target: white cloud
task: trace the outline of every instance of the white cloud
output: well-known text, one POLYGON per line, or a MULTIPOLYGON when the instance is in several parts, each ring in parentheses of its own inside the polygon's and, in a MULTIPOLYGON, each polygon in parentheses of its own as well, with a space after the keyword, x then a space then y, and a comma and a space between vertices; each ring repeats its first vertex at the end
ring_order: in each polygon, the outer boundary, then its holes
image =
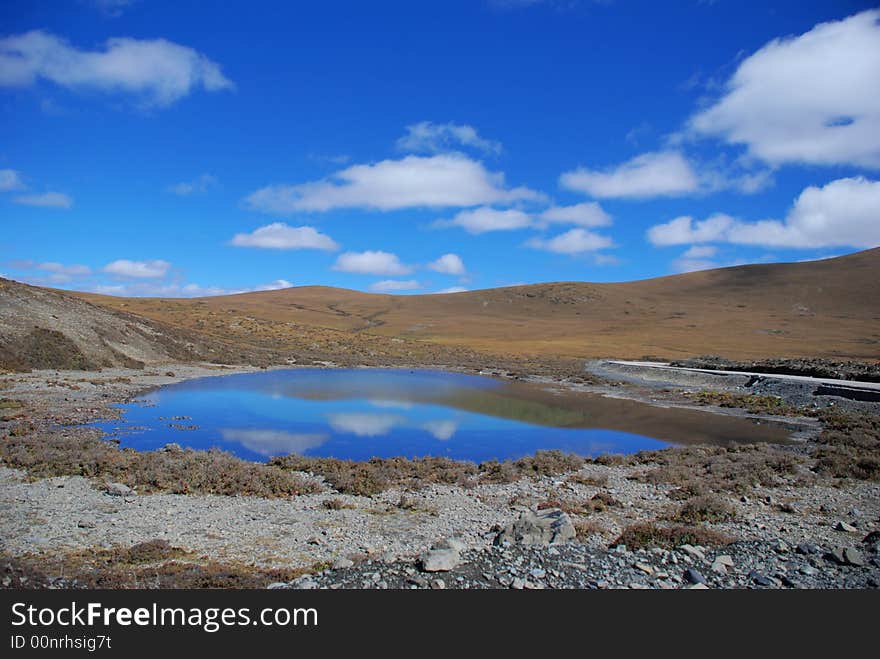
POLYGON ((0 169, 0 191, 12 191, 24 189, 26 187, 21 179, 19 172, 11 169, 0 169))
POLYGON ((725 94, 713 105, 695 114, 688 123, 689 133, 721 137, 731 143, 746 145, 750 154, 773 164, 792 162, 829 165, 846 164, 880 168, 880 95, 877 91, 880 76, 880 10, 874 9, 837 21, 819 24, 805 34, 771 41, 742 62, 726 86, 725 94))
POLYGON ((453 286, 449 287, 435 291, 431 294, 451 294, 455 293, 466 292, 470 290, 465 287, 459 286, 453 286))
POLYGON ((179 196, 188 196, 197 193, 204 193, 218 184, 217 178, 209 174, 203 174, 190 182, 181 182, 173 185, 168 188, 170 192, 179 196))
POLYGON ((451 439, 458 429, 458 425, 455 421, 449 420, 436 420, 426 422, 421 426, 432 435, 436 440, 445 441, 451 439))
POLYGON ((388 292, 416 290, 422 287, 417 280, 383 280, 374 283, 370 286, 370 290, 377 292, 388 292))
POLYGON ((656 246, 677 245, 695 243, 722 241, 728 230, 735 222, 734 218, 725 214, 717 213, 704 220, 696 221, 690 216, 681 216, 663 224, 652 226, 647 233, 648 240, 656 246))
POLYGON ((450 220, 439 220, 434 226, 443 227, 459 226, 472 234, 479 234, 493 231, 522 229, 533 225, 530 215, 517 209, 509 209, 501 210, 489 207, 481 207, 474 209, 461 211, 450 220))
POLYGON ((68 195, 57 192, 48 192, 40 194, 16 196, 13 201, 18 204, 38 207, 51 208, 68 209, 72 207, 73 201, 68 195))
POLYGON ((122 92, 136 95, 144 105, 159 107, 169 106, 198 87, 211 91, 234 89, 234 84, 223 75, 219 65, 193 49, 163 39, 143 40, 128 38, 113 38, 108 40, 102 50, 90 51, 80 50, 53 34, 39 30, 0 39, 0 86, 13 87, 30 86, 43 79, 72 90, 93 89, 108 92, 122 92))
POLYGON ((362 252, 347 252, 340 255, 332 268, 337 271, 384 276, 399 276, 409 274, 414 269, 401 263, 397 255, 382 251, 366 251, 362 252))
POLYGON ((277 290, 294 286, 290 281, 279 279, 269 283, 247 288, 236 288, 232 289, 219 286, 203 286, 197 283, 191 283, 187 284, 143 281, 136 281, 108 285, 102 284, 88 288, 92 292, 109 295, 143 297, 182 297, 186 298, 231 295, 252 292, 277 290))
POLYGON ((230 242, 231 245, 241 247, 251 247, 275 249, 308 249, 335 250, 340 247, 333 239, 310 226, 292 227, 284 223, 273 223, 257 228, 253 232, 236 234, 230 242))
POLYGON ((718 263, 709 259, 686 258, 683 256, 676 259, 672 262, 672 270, 678 273, 684 273, 712 269, 719 267, 718 263))
POLYGON ((39 263, 29 260, 17 260, 6 264, 14 269, 23 271, 34 270, 50 273, 45 276, 26 278, 28 282, 37 285, 68 283, 76 278, 85 277, 92 274, 92 270, 87 265, 75 264, 68 265, 57 262, 45 262, 39 263))
POLYGON ((715 268, 718 267, 718 262, 711 260, 717 253, 717 247, 709 245, 693 245, 679 257, 673 261, 672 266, 673 270, 677 272, 682 273, 715 268))
POLYGON ((724 214, 717 214, 701 222, 689 216, 678 217, 667 223, 651 227, 647 233, 648 240, 655 245, 670 245, 718 242, 795 248, 846 247, 868 248, 880 245, 880 183, 859 177, 834 180, 822 187, 811 186, 802 191, 784 220, 741 221, 724 214))
POLYGON ((564 254, 578 254, 600 250, 615 246, 610 238, 582 228, 575 228, 549 239, 533 238, 527 241, 524 245, 537 249, 564 254))
POLYGON ((539 218, 545 222, 572 224, 585 227, 609 226, 612 222, 611 216, 596 202, 585 202, 569 206, 553 206, 540 213, 539 218))
POLYGON ((327 179, 295 185, 273 185, 258 190, 246 198, 245 203, 252 209, 269 213, 284 214, 302 211, 326 211, 338 208, 369 208, 387 211, 405 208, 428 207, 463 207, 541 198, 539 194, 526 188, 506 188, 503 173, 488 172, 481 163, 460 154, 443 154, 429 157, 409 156, 399 160, 385 160, 377 163, 355 165, 339 171, 327 179))
POLYGON ((428 265, 430 269, 440 273, 460 276, 466 274, 466 269, 462 260, 457 254, 452 253, 448 253, 443 255, 428 265))
POLYGON ((428 121, 406 126, 406 134, 397 140, 397 147, 402 150, 413 152, 437 153, 450 151, 460 146, 470 147, 483 152, 497 154, 502 151, 502 145, 498 142, 485 139, 479 136, 478 131, 471 126, 451 123, 437 124, 428 121))
POLYGON ((353 434, 357 436, 368 437, 387 435, 397 424, 401 422, 401 418, 395 415, 385 414, 355 413, 337 413, 328 416, 328 420, 332 428, 338 432, 344 432, 353 434))
POLYGON ((675 196, 695 192, 699 189, 700 181, 688 160, 678 151, 662 151, 642 154, 612 169, 596 170, 581 168, 560 175, 560 185, 568 189, 584 193, 597 198, 646 198, 662 196, 675 196))
POLYGON ((717 252, 717 247, 709 245, 694 245, 685 252, 683 253, 682 257, 691 259, 700 258, 710 258, 715 256, 717 252))
POLYGON ((330 438, 327 434, 317 433, 293 433, 284 431, 241 429, 230 429, 224 428, 219 431, 225 441, 238 443, 263 456, 269 457, 292 454, 301 454, 310 449, 319 447, 330 438))
POLYGON ((92 273, 91 268, 85 265, 78 264, 66 265, 56 262, 45 262, 37 265, 36 268, 45 271, 50 272, 57 276, 67 278, 87 276, 92 273))
POLYGON ((279 290, 287 288, 293 287, 292 283, 284 279, 278 279, 274 281, 266 284, 259 285, 250 290, 257 291, 268 291, 279 290))
POLYGON ((116 276, 128 278, 160 278, 166 275, 171 266, 169 262, 163 260, 135 261, 124 259, 118 259, 104 266, 103 271, 116 276))

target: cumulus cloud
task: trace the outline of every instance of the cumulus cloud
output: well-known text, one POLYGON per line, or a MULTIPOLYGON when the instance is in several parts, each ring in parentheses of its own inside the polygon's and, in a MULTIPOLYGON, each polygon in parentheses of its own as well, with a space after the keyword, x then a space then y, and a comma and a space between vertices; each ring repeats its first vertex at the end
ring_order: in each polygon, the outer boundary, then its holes
POLYGON ((613 247, 614 243, 610 238, 582 228, 576 228, 548 239, 534 237, 527 241, 524 245, 537 249, 564 254, 579 254, 613 247))
POLYGON ((802 191, 784 220, 769 219, 752 222, 742 221, 725 214, 716 214, 704 220, 697 220, 689 216, 678 217, 666 223, 651 227, 647 233, 648 240, 656 246, 716 242, 797 248, 844 247, 868 248, 880 245, 880 224, 877 220, 880 209, 880 182, 858 177, 835 180, 821 187, 810 186, 802 191))
POLYGON ((18 196, 13 199, 15 203, 23 205, 47 208, 68 209, 72 207, 73 203, 73 199, 64 193, 54 192, 48 192, 44 193, 18 196))
POLYGON ((35 262, 31 260, 17 260, 5 264, 14 269, 22 271, 39 271, 46 274, 42 276, 26 278, 29 282, 37 285, 66 283, 78 278, 86 277, 92 274, 91 268, 82 264, 65 264, 58 262, 35 262))
POLYGON ((130 38, 112 38, 105 43, 103 49, 91 51, 81 50, 59 37, 44 31, 37 30, 0 39, 0 86, 11 87, 31 86, 42 79, 72 90, 93 90, 134 94, 145 106, 167 107, 199 87, 208 91, 233 90, 234 84, 224 76, 219 65, 194 49, 162 39, 142 40, 130 38))
POLYGON ((20 190, 24 189, 25 186, 18 171, 10 169, 0 169, 0 192, 20 190))
POLYGON ((482 138, 474 127, 469 125, 449 123, 443 124, 438 124, 426 121, 406 126, 406 134, 397 140, 397 147, 402 150, 414 152, 438 153, 453 150, 459 147, 469 147, 486 153, 497 154, 503 150, 500 143, 482 138))
POLYGON ((334 270, 352 273, 385 276, 399 276, 406 275, 412 272, 413 268, 401 263, 398 256, 392 253, 381 251, 365 251, 363 252, 345 252, 338 257, 333 267, 334 270))
POLYGON ((710 258, 715 256, 717 252, 717 247, 709 245, 694 245, 681 255, 685 258, 710 258))
POLYGON ((171 266, 169 262, 162 260, 136 261, 124 259, 118 259, 104 266, 103 271, 108 274, 126 278, 160 278, 165 276, 168 272, 171 266))
POLYGON ((728 230, 735 222, 734 218, 725 214, 717 213, 702 221, 697 221, 690 216, 680 216, 663 224, 652 226, 647 233, 648 240, 656 246, 679 245, 683 244, 722 241, 728 230))
POLYGON ((292 283, 284 279, 278 279, 274 281, 266 284, 259 285, 250 290, 257 291, 268 291, 279 290, 287 288, 293 287, 292 283))
POLYGON ((354 165, 335 173, 327 179, 295 185, 272 185, 256 191, 246 198, 245 203, 251 209, 268 213, 285 214, 303 211, 327 211, 339 208, 368 208, 386 211, 406 208, 429 207, 463 207, 541 198, 539 194, 526 188, 506 188, 503 173, 490 172, 479 162, 460 154, 443 154, 427 157, 411 155, 399 160, 386 160, 371 164, 354 165))
POLYGON ((279 279, 272 282, 251 287, 235 288, 228 288, 220 286, 204 286, 197 283, 182 284, 175 282, 134 281, 112 284, 101 284, 87 289, 93 292, 107 295, 149 297, 184 297, 188 298, 230 295, 251 292, 277 290, 294 286, 290 281, 279 279))
POLYGON ((715 261, 711 260, 717 254, 717 247, 708 245, 694 245, 687 250, 679 257, 673 261, 672 266, 674 271, 681 273, 709 269, 719 267, 715 261))
POLYGON ((383 280, 374 283, 370 286, 370 290, 376 292, 390 292, 416 290, 422 287, 417 280, 383 280))
POLYGON ((687 159, 679 151, 661 151, 642 154, 614 168, 602 170, 594 170, 581 168, 561 174, 560 185, 565 188, 584 193, 597 198, 646 198, 664 196, 676 196, 698 191, 700 184, 699 178, 687 159))
POLYGON ((203 174, 192 181, 176 183, 168 188, 169 192, 181 196, 187 196, 198 193, 204 193, 217 185, 217 178, 209 174, 203 174))
POLYGON ((331 238, 310 226, 292 227, 284 223, 274 223, 257 228, 253 232, 236 234, 229 243, 238 247, 251 247, 286 250, 299 249, 317 249, 330 251, 339 249, 339 245, 331 238))
POLYGON ((466 274, 466 269, 462 260, 457 254, 449 253, 441 256, 437 259, 429 264, 428 268, 440 273, 460 276, 466 274))
POLYGON ((506 209, 502 210, 489 207, 481 207, 474 209, 461 211, 449 220, 440 220, 434 224, 439 227, 449 227, 458 226, 473 234, 479 234, 494 231, 523 229, 532 225, 532 220, 529 214, 517 209, 506 209))
POLYGON ((568 206, 553 206, 543 211, 539 216, 540 220, 551 223, 564 223, 587 227, 609 226, 612 222, 611 217, 597 202, 586 202, 568 206))
POLYGON ((741 62, 718 101, 690 118, 688 129, 691 134, 721 137, 731 143, 746 145, 750 154, 773 164, 792 162, 827 165, 844 164, 880 168, 880 96, 877 92, 880 66, 880 9, 863 12, 842 20, 822 23, 802 35, 773 40, 741 62))

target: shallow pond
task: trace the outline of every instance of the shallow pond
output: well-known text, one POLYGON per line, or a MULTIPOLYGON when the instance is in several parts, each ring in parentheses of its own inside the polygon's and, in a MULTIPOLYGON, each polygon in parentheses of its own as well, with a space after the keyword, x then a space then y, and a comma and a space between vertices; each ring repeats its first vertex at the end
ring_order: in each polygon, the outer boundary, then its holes
POLYGON ((245 459, 263 461, 269 457, 293 453, 312 456, 365 460, 375 456, 439 456, 476 461, 513 459, 549 448, 593 457, 602 453, 626 453, 692 443, 724 444, 761 441, 786 442, 790 432, 785 426, 694 410, 663 408, 637 402, 569 391, 562 388, 439 371, 392 369, 293 369, 201 378, 159 388, 124 406, 123 419, 95 424, 125 446, 147 451, 172 442, 198 449, 221 448, 245 459))

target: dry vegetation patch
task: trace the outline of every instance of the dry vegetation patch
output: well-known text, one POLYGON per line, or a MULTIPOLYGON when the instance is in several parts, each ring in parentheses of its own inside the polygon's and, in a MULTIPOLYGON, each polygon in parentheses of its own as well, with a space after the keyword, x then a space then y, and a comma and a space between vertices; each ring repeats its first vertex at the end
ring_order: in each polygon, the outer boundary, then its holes
POLYGON ((149 589, 185 589, 204 588, 263 589, 270 583, 290 580, 315 570, 318 566, 307 568, 270 568, 239 563, 205 562, 189 558, 186 551, 171 546, 164 540, 157 539, 136 544, 130 547, 92 548, 69 553, 62 556, 29 555, 18 557, 0 554, 0 572, 3 584, 11 588, 41 589, 58 587, 58 578, 63 580, 61 586, 66 588, 149 589))
POLYGON ((724 534, 701 526, 689 525, 663 525, 657 522, 641 522, 626 527, 619 537, 611 545, 624 544, 628 549, 651 548, 656 547, 668 549, 673 549, 685 544, 708 546, 717 546, 729 544, 735 540, 724 534))
POLYGON ((227 453, 215 450, 205 451, 182 449, 139 452, 132 449, 119 449, 114 444, 97 438, 91 433, 75 433, 67 438, 53 434, 42 436, 33 433, 23 437, 11 436, 0 443, 0 456, 6 466, 26 470, 32 478, 75 475, 99 480, 118 482, 137 489, 141 493, 167 492, 180 494, 252 495, 266 497, 283 497, 319 491, 318 486, 300 475, 271 466, 243 461, 227 453))

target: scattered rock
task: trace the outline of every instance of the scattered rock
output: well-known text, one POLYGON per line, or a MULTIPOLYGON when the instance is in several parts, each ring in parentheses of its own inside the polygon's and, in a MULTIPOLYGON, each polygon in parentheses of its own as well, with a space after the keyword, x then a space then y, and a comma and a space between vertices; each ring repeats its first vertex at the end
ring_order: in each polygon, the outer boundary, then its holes
POLYGON ((866 565, 865 561, 860 552, 852 547, 836 547, 829 552, 827 558, 840 565, 844 565, 862 567, 866 565))
POLYGON ((841 520, 834 526, 835 530, 845 532, 854 533, 858 531, 856 527, 846 522, 841 520))
POLYGON ((106 493, 111 496, 119 496, 123 497, 136 496, 136 492, 131 488, 123 483, 113 482, 107 484, 105 488, 106 493))
POLYGON ((681 550, 693 559, 701 561, 706 561, 705 555, 703 551, 689 544, 684 544, 679 547, 680 551, 681 550))
POLYGON ((705 585, 707 582, 706 578, 698 571, 692 568, 688 568, 684 574, 684 578, 691 584, 701 584, 705 585))
POLYGON ((648 575, 654 574, 654 569, 649 565, 640 562, 636 562, 633 566, 637 569, 648 575))
POLYGON ((335 570, 346 569, 352 567, 355 563, 349 559, 344 557, 340 557, 333 562, 332 567, 335 570))
POLYGON ((506 542, 511 544, 534 545, 547 545, 567 542, 575 538, 576 532, 567 514, 561 510, 552 508, 541 510, 524 512, 519 519, 506 527, 499 533, 495 540, 495 545, 502 545, 506 542))
POLYGON ((448 571, 453 569, 458 566, 461 561, 460 548, 464 547, 463 543, 457 540, 444 538, 436 541, 428 551, 422 553, 420 557, 420 562, 422 570, 428 572, 433 572, 448 571))

